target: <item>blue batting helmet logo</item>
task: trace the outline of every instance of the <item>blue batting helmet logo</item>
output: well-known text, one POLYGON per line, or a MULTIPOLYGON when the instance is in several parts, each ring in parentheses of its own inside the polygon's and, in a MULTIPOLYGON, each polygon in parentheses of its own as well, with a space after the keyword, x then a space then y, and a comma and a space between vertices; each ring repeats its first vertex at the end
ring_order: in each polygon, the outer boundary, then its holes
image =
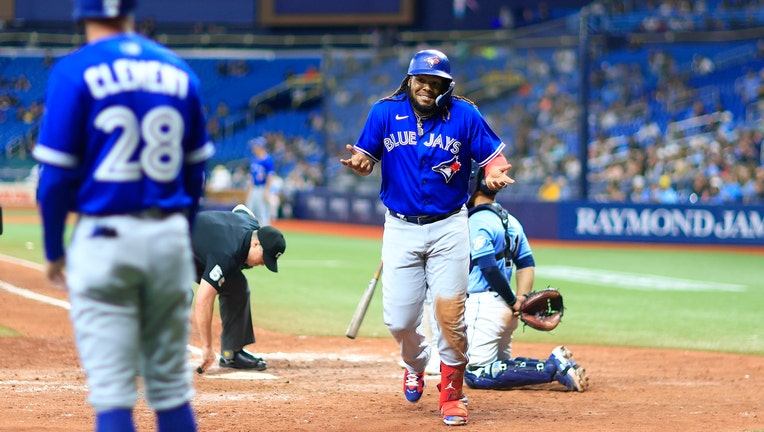
POLYGON ((423 60, 432 68, 434 66, 439 63, 439 59, 436 57, 429 57, 423 60))

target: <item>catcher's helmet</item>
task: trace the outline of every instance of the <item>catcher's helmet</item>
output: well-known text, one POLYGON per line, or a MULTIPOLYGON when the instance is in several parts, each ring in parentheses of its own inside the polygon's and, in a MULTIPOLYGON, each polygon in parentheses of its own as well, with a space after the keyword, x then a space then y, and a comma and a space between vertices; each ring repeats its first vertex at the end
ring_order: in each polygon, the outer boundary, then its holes
POLYGON ((408 75, 433 75, 452 80, 450 62, 445 54, 440 51, 432 49, 428 49, 416 53, 411 59, 408 70, 408 75))
POLYGON ((490 189, 487 185, 485 177, 485 168, 481 167, 477 167, 477 172, 474 173, 474 177, 471 177, 471 190, 474 192, 478 192, 478 191, 491 196, 496 195, 499 191, 490 189))
POLYGON ((487 185, 485 178, 485 168, 479 166, 473 161, 470 179, 470 196, 467 203, 467 208, 470 209, 474 206, 474 202, 478 192, 482 193, 492 198, 495 197, 498 191, 490 189, 487 185))
POLYGON ((106 19, 119 17, 128 15, 134 10, 137 4, 137 0, 74 0, 73 19, 77 21, 84 19, 106 19))

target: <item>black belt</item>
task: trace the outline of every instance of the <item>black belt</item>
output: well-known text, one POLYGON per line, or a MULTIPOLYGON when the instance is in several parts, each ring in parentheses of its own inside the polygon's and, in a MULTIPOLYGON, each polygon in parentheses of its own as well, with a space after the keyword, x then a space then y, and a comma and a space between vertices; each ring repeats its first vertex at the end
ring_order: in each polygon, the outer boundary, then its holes
POLYGON ((172 210, 162 209, 157 207, 153 207, 137 212, 129 213, 128 215, 136 218, 147 219, 164 219, 170 216, 181 213, 177 210, 172 210))
POLYGON ((448 213, 436 215, 412 216, 408 216, 389 209, 389 212, 392 216, 413 224, 422 225, 430 224, 435 222, 443 220, 460 212, 461 211, 461 207, 453 211, 448 213))

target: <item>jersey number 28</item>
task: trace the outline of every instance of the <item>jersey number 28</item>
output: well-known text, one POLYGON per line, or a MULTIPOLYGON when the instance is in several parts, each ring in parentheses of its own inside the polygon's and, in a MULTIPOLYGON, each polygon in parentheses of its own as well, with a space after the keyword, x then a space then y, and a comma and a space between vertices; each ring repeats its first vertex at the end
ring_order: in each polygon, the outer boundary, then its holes
POLYGON ((140 180, 142 173, 156 182, 170 182, 176 178, 181 168, 183 155, 181 142, 184 132, 183 118, 177 110, 170 106, 158 106, 147 112, 142 119, 138 119, 134 112, 125 106, 112 106, 99 113, 94 122, 94 127, 106 133, 111 133, 119 127, 122 131, 107 155, 95 171, 94 176, 96 180, 107 182, 128 182, 140 180), (146 144, 141 148, 138 160, 131 161, 142 140, 146 144))

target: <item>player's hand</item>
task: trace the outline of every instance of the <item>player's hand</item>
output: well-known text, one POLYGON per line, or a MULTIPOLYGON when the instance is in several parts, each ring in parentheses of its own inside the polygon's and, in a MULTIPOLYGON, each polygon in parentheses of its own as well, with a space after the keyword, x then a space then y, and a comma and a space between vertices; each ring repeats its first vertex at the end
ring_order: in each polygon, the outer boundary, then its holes
POLYGON ((500 190, 504 188, 509 184, 515 183, 515 180, 507 176, 507 172, 512 166, 513 165, 509 164, 497 166, 490 171, 486 177, 486 184, 490 190, 500 190))
POLYGON ((64 272, 65 266, 65 257, 62 257, 57 260, 50 262, 48 262, 46 272, 47 279, 56 287, 60 289, 66 289, 66 277, 64 272))
POLYGON ((346 147, 351 153, 351 157, 348 159, 340 159, 340 162, 344 165, 352 169, 360 175, 365 176, 369 175, 372 171, 374 165, 372 160, 366 155, 358 151, 351 145, 347 143, 346 147))
POLYGON ((202 373, 208 370, 213 364, 217 359, 217 355, 211 347, 203 347, 202 352, 202 362, 197 370, 198 373, 202 373))
POLYGON ((515 317, 519 317, 519 312, 522 306, 523 302, 527 299, 527 295, 517 295, 516 297, 516 301, 515 303, 511 308, 515 317))

